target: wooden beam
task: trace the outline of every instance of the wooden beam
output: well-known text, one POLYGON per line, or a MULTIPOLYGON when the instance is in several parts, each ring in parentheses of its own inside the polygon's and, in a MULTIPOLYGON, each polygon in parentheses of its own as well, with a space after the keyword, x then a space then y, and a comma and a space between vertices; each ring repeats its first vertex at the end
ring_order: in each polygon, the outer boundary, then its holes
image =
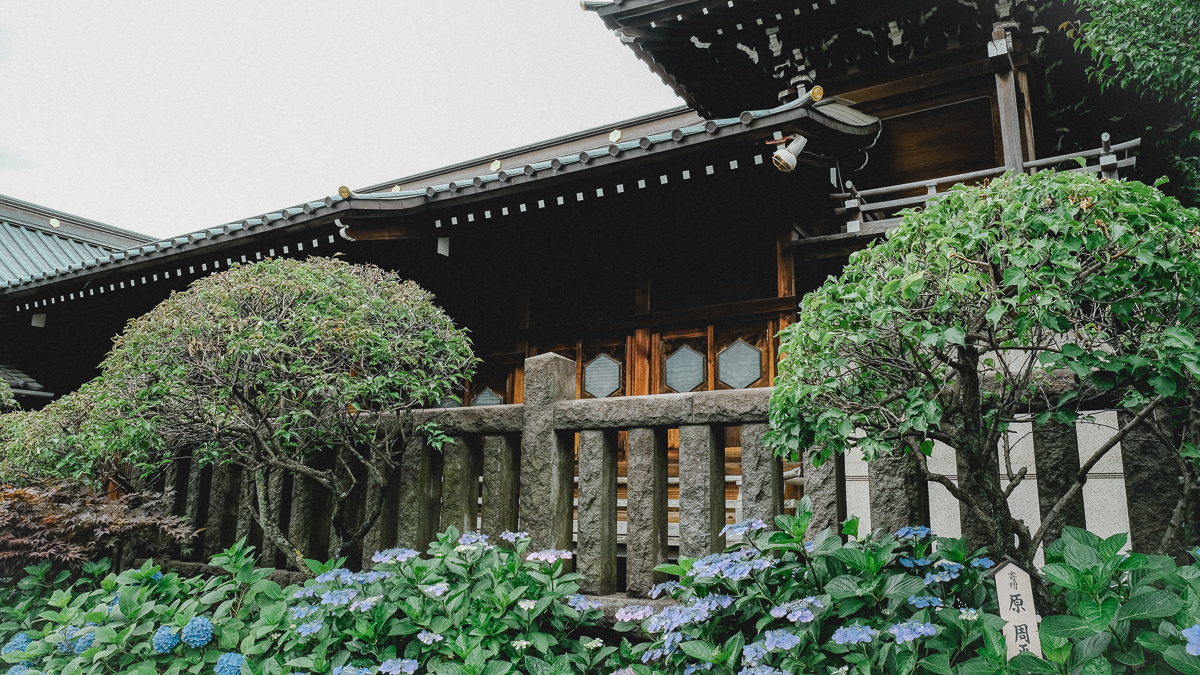
MULTIPOLYGON (((1010 170, 1021 171, 1025 160, 1021 136, 1021 116, 1017 90, 1017 75, 1014 67, 1007 69, 997 69, 995 75, 997 91, 997 100, 1005 167, 1010 170)), ((992 32, 993 44, 1001 45, 1000 49, 1004 50, 1003 55, 993 58, 1007 62, 1008 55, 1006 43, 1008 34, 1003 30, 992 32)))

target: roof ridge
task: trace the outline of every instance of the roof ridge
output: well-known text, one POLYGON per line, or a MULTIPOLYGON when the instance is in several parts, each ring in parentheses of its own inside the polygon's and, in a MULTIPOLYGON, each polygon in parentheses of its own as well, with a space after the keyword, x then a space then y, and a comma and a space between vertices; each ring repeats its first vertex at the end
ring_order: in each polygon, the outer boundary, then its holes
MULTIPOLYGON (((139 239, 149 242, 154 240, 152 236, 117 227, 104 223, 5 195, 0 194, 0 206, 8 206, 24 211, 51 218, 55 218, 74 225, 90 228, 102 233, 132 239, 139 239)), ((57 235, 64 236, 61 231, 50 229, 41 224, 10 216, 4 216, 8 221, 18 221, 20 225, 57 235)), ((108 243, 99 245, 109 247, 108 243)))

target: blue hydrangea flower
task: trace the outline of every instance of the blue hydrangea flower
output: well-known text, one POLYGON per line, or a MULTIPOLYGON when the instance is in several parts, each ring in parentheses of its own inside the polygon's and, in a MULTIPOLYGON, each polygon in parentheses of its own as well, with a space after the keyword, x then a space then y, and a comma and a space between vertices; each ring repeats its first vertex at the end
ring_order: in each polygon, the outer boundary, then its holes
POLYGON ((213 633, 213 628, 210 620, 204 617, 193 617, 186 625, 181 632, 180 637, 185 644, 194 648, 201 648, 211 641, 213 633))
POLYGON ((989 569, 994 566, 994 562, 988 558, 984 557, 985 558, 979 558, 971 561, 971 566, 977 568, 985 569, 989 569))
POLYGON ((440 597, 450 590, 447 582, 439 582, 439 583, 423 587, 423 590, 430 595, 436 597, 440 597))
POLYGON ((321 604, 338 606, 347 605, 358 595, 358 591, 354 589, 342 589, 340 590, 327 591, 321 595, 321 604))
POLYGON ((931 564, 931 560, 927 558, 914 559, 906 557, 901 557, 899 560, 900 564, 908 568, 912 568, 915 566, 927 566, 931 564))
POLYGON ((1200 624, 1196 624, 1191 627, 1182 631, 1182 635, 1188 640, 1186 651, 1190 654, 1196 656, 1200 656, 1200 624))
POLYGON ((733 603, 734 598, 728 595, 716 594, 712 594, 699 598, 693 598, 689 603, 690 606, 700 608, 709 613, 715 612, 718 608, 723 609, 727 608, 733 603))
POLYGON ((364 668, 359 668, 349 665, 337 666, 331 671, 331 675, 368 675, 370 669, 364 668))
POLYGON ((767 655, 768 651, 762 641, 744 645, 743 648, 742 657, 743 661, 751 665, 756 665, 767 655))
POLYGON ((768 651, 785 650, 789 650, 800 644, 801 638, 794 634, 785 630, 770 630, 765 633, 764 645, 768 651))
POLYGON ((937 607, 943 607, 943 602, 938 597, 925 595, 921 596, 912 595, 908 600, 908 603, 918 608, 937 607))
POLYGON ((75 626, 67 626, 58 631, 65 639, 55 643, 55 648, 60 652, 64 654, 68 654, 72 653, 72 640, 79 629, 75 626))
POLYGON ((300 636, 307 637, 320 631, 323 626, 323 620, 319 619, 302 624, 295 630, 300 636))
POLYGON ((667 581, 653 586, 649 593, 649 597, 653 599, 658 598, 661 594, 665 593, 669 594, 677 590, 682 588, 681 584, 676 581, 667 581))
POLYGON ((664 655, 664 650, 660 648, 655 648, 653 649, 649 649, 644 652, 641 659, 642 663, 646 663, 653 660, 660 658, 664 655))
POLYGON ((350 605, 350 611, 357 611, 366 612, 370 610, 384 597, 380 595, 378 596, 373 596, 361 599, 356 601, 350 605))
POLYGON ((243 655, 231 652, 222 654, 217 661, 214 668, 216 675, 239 675, 244 661, 243 655))
POLYGON ((379 667, 379 672, 388 675, 401 675, 402 672, 406 675, 413 675, 419 666, 418 662, 413 659, 390 659, 382 663, 379 667))
POLYGON ((922 539, 932 534, 930 528, 922 526, 917 527, 903 527, 896 533, 896 537, 900 539, 922 539))
POLYGON ((72 650, 75 655, 80 655, 92 646, 96 637, 95 632, 87 632, 73 641, 72 646, 72 650))
POLYGON ((628 605, 618 610, 615 616, 618 621, 625 622, 640 621, 649 617, 654 614, 654 607, 650 605, 628 605))
POLYGON ((583 612, 594 609, 599 609, 603 606, 600 602, 588 600, 583 594, 575 594, 567 597, 567 604, 574 609, 580 612, 583 612))
POLYGON ((814 550, 815 542, 811 540, 808 541, 805 541, 803 545, 805 552, 811 553, 814 550))
POLYGON ((765 529, 769 526, 760 519, 753 519, 730 525, 726 525, 722 530, 720 534, 724 535, 743 536, 749 532, 765 529))
POLYGON ((0 650, 0 654, 7 654, 16 651, 23 651, 34 641, 30 637, 23 632, 19 632, 10 639, 0 650))
POLYGON ((711 614, 709 603, 697 604, 698 598, 686 605, 670 605, 657 614, 651 617, 646 625, 646 631, 653 633, 675 631, 684 626, 707 621, 711 614))
POLYGON ((853 624, 853 625, 841 627, 837 629, 832 637, 833 641, 840 645, 844 644, 867 643, 871 642, 877 631, 867 626, 859 624, 853 624))
POLYGON ((789 671, 784 670, 765 665, 760 664, 742 668, 737 675, 792 675, 789 671))
POLYGON ((316 586, 309 586, 304 588, 299 589, 294 593, 293 598, 298 599, 306 597, 315 597, 323 588, 316 586))
POLYGON ((960 620, 967 621, 973 621, 979 618, 978 610, 971 608, 960 608, 960 620))
POLYGON ((376 552, 372 557, 372 561, 378 564, 393 563, 402 563, 419 555, 417 551, 405 548, 392 548, 376 552))
POLYGON ((890 626, 889 632, 895 635, 897 644, 902 644, 906 642, 913 641, 923 636, 931 636, 935 634, 935 630, 931 623, 911 620, 890 626))
POLYGON ((24 675, 30 670, 29 666, 28 666, 23 663, 20 663, 13 666, 7 671, 7 675, 24 675))
POLYGON ((773 608, 770 613, 774 617, 779 618, 785 616, 791 621, 801 623, 808 623, 814 620, 815 616, 810 607, 824 607, 818 598, 812 596, 801 599, 788 602, 773 608))
POLYGON ((458 544, 464 546, 469 546, 478 543, 487 544, 488 535, 474 532, 466 532, 458 539, 458 544))
POLYGON ((163 574, 161 571, 157 571, 152 575, 151 579, 152 581, 156 581, 160 580, 163 576, 163 574))
POLYGON ((431 645, 435 642, 443 641, 444 637, 440 634, 432 633, 426 630, 422 630, 417 637, 421 642, 427 645, 431 645))
POLYGON ((303 619, 318 611, 319 607, 312 605, 301 605, 291 609, 290 613, 293 620, 298 620, 303 619))
POLYGON ((152 640, 153 647, 157 653, 162 654, 169 653, 180 641, 179 636, 174 633, 169 626, 163 625, 158 628, 154 634, 152 640))
POLYGON ((526 531, 511 532, 506 530, 500 536, 502 539, 511 543, 515 543, 519 539, 529 538, 529 533, 526 531))
POLYGON ((670 654, 674 652, 678 644, 683 641, 683 634, 677 631, 668 633, 663 636, 663 650, 665 654, 670 654))
POLYGON ((765 569, 774 565, 774 559, 755 558, 760 551, 750 547, 746 547, 736 551, 705 556, 694 562, 692 567, 688 572, 688 576, 696 578, 710 577, 717 578, 723 578, 733 581, 737 581, 747 578, 752 571, 765 569))
MULTIPOLYGON (((696 663, 690 664, 685 668, 684 675, 693 675, 698 671, 707 671, 712 670, 713 664, 709 662, 697 664, 696 663)), ((617 675, 615 672, 613 675, 617 675)))

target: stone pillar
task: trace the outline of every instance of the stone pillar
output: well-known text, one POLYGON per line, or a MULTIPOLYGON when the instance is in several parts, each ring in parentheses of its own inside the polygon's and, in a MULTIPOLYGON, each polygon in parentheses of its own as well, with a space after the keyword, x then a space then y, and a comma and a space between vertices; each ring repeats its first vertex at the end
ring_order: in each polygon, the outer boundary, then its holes
POLYGON ((580 592, 595 595, 606 595, 616 592, 617 569, 617 433, 610 430, 588 430, 580 432, 579 461, 578 556, 577 570, 583 575, 580 585, 580 592))
POLYGON ((679 466, 679 528, 680 556, 693 559, 722 551, 725 547, 725 538, 720 533, 725 524, 725 507, 724 452, 723 443, 719 443, 714 428, 708 425, 684 425, 680 429, 679 466))
POLYGON ((805 452, 803 458, 804 494, 812 503, 813 515, 808 528, 809 538, 828 528, 840 536, 841 530, 840 523, 847 518, 844 459, 840 453, 835 453, 819 467, 813 466, 813 459, 820 448, 812 448, 805 452))
POLYGON ((207 560, 225 548, 222 544, 223 525, 226 508, 226 502, 229 495, 231 479, 229 467, 214 465, 209 490, 209 501, 205 526, 204 549, 203 557, 207 560))
MULTIPOLYGON (((1123 467, 1132 551, 1148 554, 1175 555, 1177 550, 1160 550, 1176 505, 1182 493, 1182 479, 1177 452, 1158 437, 1150 425, 1153 421, 1148 420, 1125 436, 1120 445, 1123 467)), ((1154 415, 1158 423, 1170 430, 1164 407, 1160 406, 1154 415)), ((1122 428, 1136 415, 1119 410, 1118 421, 1122 428)))
POLYGON ((767 423, 743 424, 741 434, 742 453, 741 458, 741 469, 742 483, 740 493, 744 520, 761 519, 774 530, 774 517, 783 513, 783 489, 782 462, 764 445, 763 438, 770 427, 767 423))
POLYGON ((440 522, 442 490, 442 454, 428 447, 423 437, 413 436, 409 440, 399 469, 400 473, 396 541, 398 547, 410 548, 424 554, 435 535, 434 529, 440 522))
POLYGON ((483 453, 483 498, 482 531, 490 536, 494 544, 501 544, 499 537, 505 530, 516 531, 518 522, 519 476, 517 444, 514 439, 507 436, 486 436, 482 439, 483 453))
POLYGON ((653 571, 656 565, 666 563, 667 545, 667 444, 666 431, 661 429, 635 428, 628 431, 626 446, 628 474, 627 496, 627 593, 632 597, 644 597, 654 584, 665 579, 665 575, 653 571))
MULTIPOLYGON (((372 558, 375 553, 383 548, 381 544, 383 537, 384 513, 382 509, 379 515, 374 521, 363 539, 362 548, 361 569, 370 569, 374 564, 372 558)), ((381 504, 387 499, 386 491, 388 486, 378 483, 368 475, 366 486, 366 499, 363 514, 364 519, 370 518, 377 508, 386 509, 386 504, 381 504)), ((377 469, 381 474, 388 470, 381 458, 373 456, 367 460, 375 463, 377 469)), ((387 452, 386 449, 379 452, 387 452)), ((296 475, 295 479, 301 478, 296 475)))
MULTIPOLYGON (((268 488, 267 502, 270 512, 262 517, 281 529, 287 526, 281 522, 282 504, 282 499, 285 475, 284 471, 278 468, 270 470, 267 484, 268 488)), ((273 568, 277 566, 276 560, 280 551, 273 541, 264 532, 261 552, 260 565, 273 568)))
MULTIPOLYGON (((302 553, 307 558, 314 558, 311 549, 311 535, 313 512, 313 481, 304 475, 295 474, 293 480, 291 502, 291 509, 287 531, 289 539, 302 553)), ((288 555, 289 567, 295 568, 292 557, 288 555)))
POLYGON ((455 437, 443 444, 442 507, 439 532, 443 532, 453 525, 460 533, 473 532, 478 529, 478 511, 480 464, 476 449, 464 438, 455 437))
MULTIPOLYGON (((184 507, 183 518, 196 529, 202 528, 204 524, 200 519, 203 477, 203 469, 199 467, 197 459, 193 457, 189 460, 187 472, 187 488, 184 507)), ((195 560, 203 555, 203 532, 184 545, 183 556, 185 560, 195 560)))
POLYGON ((256 510, 255 491, 255 485, 252 472, 242 469, 240 478, 238 511, 236 535, 238 540, 245 539, 249 544, 255 526, 254 515, 256 510))
MULTIPOLYGON (((1075 424, 1062 424, 1052 420, 1045 424, 1032 424, 1032 438, 1035 461, 1036 483, 1041 518, 1044 522, 1047 515, 1075 482, 1080 469, 1079 446, 1075 424)), ((1048 529, 1043 541, 1047 545, 1058 539, 1064 526, 1086 528, 1083 494, 1081 490, 1060 512, 1060 522, 1048 529)))
POLYGON ((920 470, 917 457, 911 452, 895 451, 891 456, 882 456, 868 464, 871 529, 883 528, 887 532, 895 532, 905 526, 930 526, 930 512, 928 486, 920 470))
POLYGON ((572 549, 573 531, 574 456, 572 442, 554 428, 555 403, 575 397, 576 363, 552 352, 525 360, 524 424, 522 437, 520 507, 521 527, 530 533, 532 551, 548 548, 567 550, 572 549))

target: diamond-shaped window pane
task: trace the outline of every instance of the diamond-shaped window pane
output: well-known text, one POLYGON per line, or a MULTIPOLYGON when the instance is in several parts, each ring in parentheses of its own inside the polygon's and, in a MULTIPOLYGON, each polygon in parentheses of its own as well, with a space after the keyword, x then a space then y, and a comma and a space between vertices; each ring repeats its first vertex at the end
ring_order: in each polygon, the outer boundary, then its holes
POLYGON ((718 373, 720 381, 736 389, 746 388, 760 379, 762 374, 761 361, 761 350, 739 339, 720 353, 718 357, 718 373))
POLYGON ((704 382, 705 357, 691 348, 685 345, 665 360, 665 381, 670 388, 680 393, 692 391, 704 382))
POLYGON ((607 397, 614 393, 620 387, 621 366, 619 362, 607 355, 602 354, 584 367, 584 390, 589 394, 597 398, 607 397))
POLYGON ((487 388, 475 396, 471 402, 471 406, 482 406, 499 405, 503 403, 503 399, 500 395, 489 388, 487 388))

